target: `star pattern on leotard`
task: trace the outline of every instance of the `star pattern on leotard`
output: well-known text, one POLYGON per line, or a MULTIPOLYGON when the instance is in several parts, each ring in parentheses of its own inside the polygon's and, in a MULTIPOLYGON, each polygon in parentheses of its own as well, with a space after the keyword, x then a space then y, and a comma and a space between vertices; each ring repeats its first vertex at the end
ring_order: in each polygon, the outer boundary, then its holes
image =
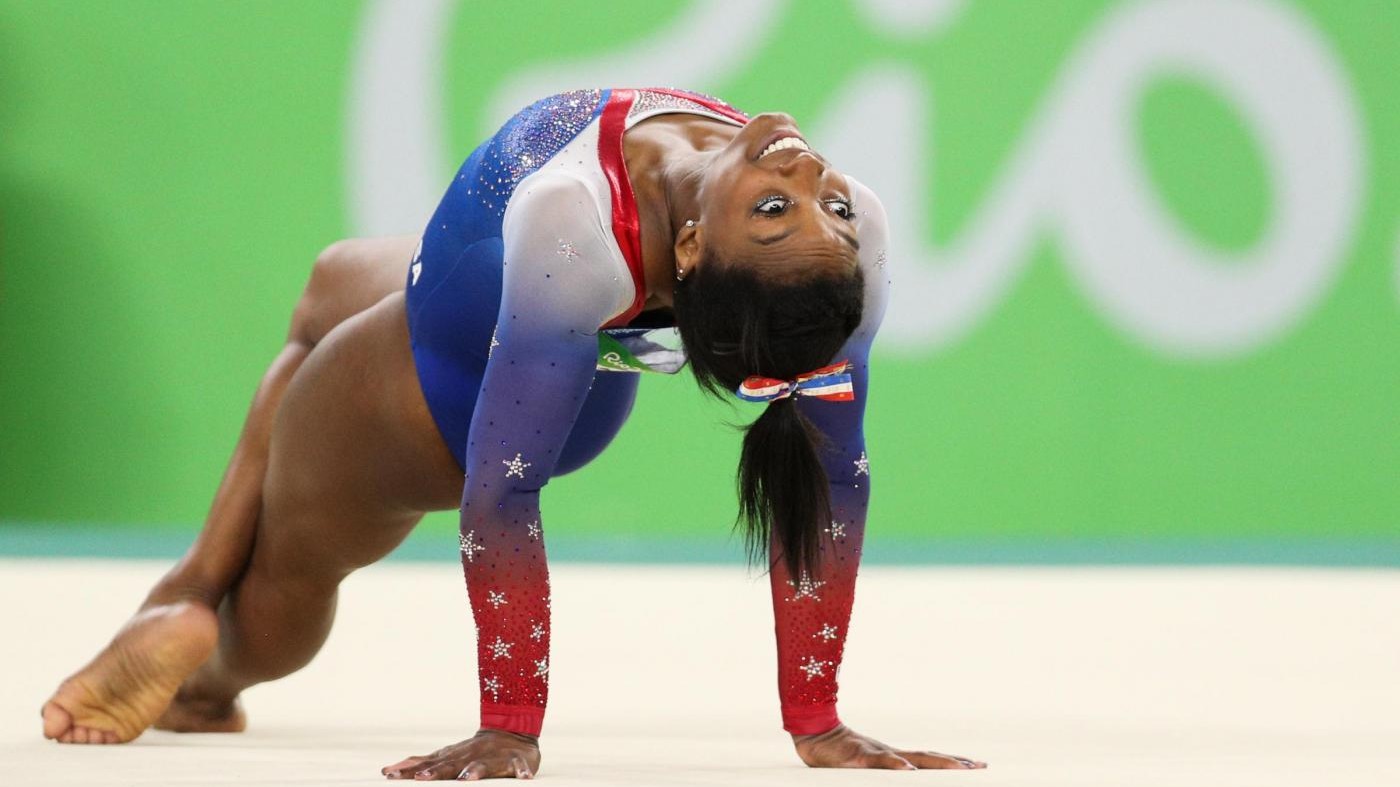
POLYGON ((502 687, 501 682, 497 676, 486 676, 482 682, 482 689, 483 693, 491 693, 493 701, 499 701, 499 693, 502 687))
POLYGON ((532 622, 531 627, 530 639, 537 642, 542 640, 545 634, 545 628, 543 624, 538 622, 532 622))
POLYGON ((474 529, 463 534, 459 534, 459 545, 462 555, 466 558, 469 563, 474 562, 474 558, 478 552, 483 552, 487 549, 482 545, 476 543, 474 529))
POLYGON ((797 581, 786 580, 787 584, 794 590, 794 594, 787 601, 798 601, 805 598, 809 598, 815 601, 821 600, 816 592, 827 582, 819 580, 813 580, 808 573, 804 570, 797 581))
POLYGON ((500 342, 497 340, 498 327, 493 327, 493 331, 488 349, 488 359, 490 359, 494 351, 494 349, 500 346, 500 342))
POLYGON ((541 529, 539 521, 537 520, 527 524, 527 530, 529 538, 536 539, 540 537, 541 533, 541 529))
POLYGON ((548 660, 547 657, 534 661, 535 671, 532 677, 547 677, 549 670, 548 660))
POLYGON ((846 535, 845 531, 846 525, 842 523, 833 520, 830 526, 824 531, 831 535, 833 539, 844 538, 846 535))
POLYGON ((869 475, 869 462, 865 451, 862 451, 857 459, 853 461, 856 476, 869 475))
POLYGON ((522 455, 518 452, 512 460, 501 460, 502 464, 506 466, 506 478, 514 477, 524 479, 524 470, 533 464, 529 462, 522 461, 522 455))
POLYGON ((819 660, 812 656, 808 656, 805 662, 799 665, 799 669, 806 674, 808 682, 815 677, 824 677, 826 667, 830 666, 832 662, 823 660, 819 660))
POLYGON ((492 605, 493 609, 499 609, 499 607, 508 604, 505 592, 492 590, 488 591, 487 602, 492 605))
POLYGON ((511 654, 510 651, 515 643, 507 642, 498 634, 495 641, 489 644, 488 649, 492 652, 493 659, 510 658, 511 654))
POLYGON ((876 263, 877 267, 882 268, 886 265, 888 257, 887 251, 883 249, 876 254, 876 263))
POLYGON ((826 622, 817 633, 813 634, 813 638, 819 638, 828 642, 838 637, 838 628, 826 622))
POLYGON ((566 262, 574 262, 580 255, 573 243, 561 238, 558 242, 558 254, 565 258, 566 262))

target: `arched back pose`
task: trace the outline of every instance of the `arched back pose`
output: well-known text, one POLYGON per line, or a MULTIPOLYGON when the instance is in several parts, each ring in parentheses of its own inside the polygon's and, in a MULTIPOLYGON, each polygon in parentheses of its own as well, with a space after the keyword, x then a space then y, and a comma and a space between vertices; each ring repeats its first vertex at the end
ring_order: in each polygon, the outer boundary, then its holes
POLYGON ((203 532, 105 651, 61 685, 43 709, 44 733, 66 743, 131 741, 150 725, 172 730, 239 731, 245 724, 238 694, 251 685, 290 674, 310 661, 329 632, 340 580, 391 551, 426 511, 461 507, 461 558, 477 627, 482 729, 469 740, 385 768, 391 778, 528 777, 535 772, 548 687, 550 596, 538 496, 550 478, 583 466, 606 447, 631 410, 639 370, 675 372, 688 360, 701 385, 767 404, 744 438, 739 500, 750 547, 770 558, 782 719, 807 765, 888 768, 972 768, 982 763, 936 753, 896 750, 841 726, 836 713, 836 680, 849 618, 869 492, 869 470, 862 434, 869 349, 887 299, 885 214, 875 195, 807 148, 790 116, 768 113, 751 119, 721 101, 677 90, 580 90, 547 98, 518 113, 464 162, 422 237, 341 242, 322 254, 293 316, 289 340, 262 382, 203 532))

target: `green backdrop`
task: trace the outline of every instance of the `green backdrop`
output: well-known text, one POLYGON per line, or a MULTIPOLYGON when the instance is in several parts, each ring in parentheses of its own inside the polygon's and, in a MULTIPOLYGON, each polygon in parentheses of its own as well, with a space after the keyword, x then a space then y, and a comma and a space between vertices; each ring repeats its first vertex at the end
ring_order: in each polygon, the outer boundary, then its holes
MULTIPOLYGON (((200 522, 259 376, 281 344, 290 311, 319 248, 353 231, 346 135, 355 55, 368 9, 351 2, 0 0, 0 521, 37 525, 138 526, 187 533, 200 522)), ((1202 356, 1165 352, 1115 326, 1070 279, 1066 246, 1046 231, 1029 244, 1024 267, 990 310, 956 338, 929 348, 881 348, 868 430, 875 488, 870 531, 875 545, 927 540, 1024 546, 1069 540, 1392 545, 1400 522, 1400 241, 1400 3, 1319 0, 1282 6, 1312 28, 1337 62, 1360 124, 1361 195, 1337 274, 1290 327, 1242 351, 1202 356)), ((873 63, 920 75, 936 97, 936 166, 924 175, 931 199, 915 235, 931 246, 955 240, 987 198, 1062 68, 1115 4, 1093 1, 971 3, 936 28, 873 23, 865 5, 840 0, 789 3, 743 68, 696 86, 748 109, 784 108, 804 123, 826 111, 834 84, 873 63)), ((550 533, 561 542, 711 544, 724 541, 735 510, 731 484, 738 439, 723 423, 745 412, 702 400, 685 377, 646 380, 633 421, 598 463, 552 484, 544 502, 550 533)), ((1186 74, 1166 74, 1144 88, 1136 119, 1140 152, 1159 199, 1198 242, 1227 250, 1255 243, 1274 210, 1267 156, 1229 101, 1186 74)), ((564 59, 603 56, 676 22, 689 4, 646 0, 590 4, 474 0, 451 12, 441 103, 451 149, 440 156, 450 168, 480 136, 492 90, 521 69, 564 59)), ((430 533, 454 528, 450 514, 429 518, 430 533)))

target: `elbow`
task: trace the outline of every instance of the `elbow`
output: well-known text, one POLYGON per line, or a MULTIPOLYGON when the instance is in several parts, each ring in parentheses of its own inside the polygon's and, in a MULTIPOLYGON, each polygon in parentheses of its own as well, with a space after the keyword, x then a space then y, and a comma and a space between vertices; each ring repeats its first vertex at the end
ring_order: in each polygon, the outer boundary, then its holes
POLYGON ((475 481, 468 476, 460 507, 462 527, 470 527, 472 523, 477 523, 500 516, 505 512, 518 511, 524 508, 537 508, 539 487, 520 487, 498 482, 494 483, 475 481))

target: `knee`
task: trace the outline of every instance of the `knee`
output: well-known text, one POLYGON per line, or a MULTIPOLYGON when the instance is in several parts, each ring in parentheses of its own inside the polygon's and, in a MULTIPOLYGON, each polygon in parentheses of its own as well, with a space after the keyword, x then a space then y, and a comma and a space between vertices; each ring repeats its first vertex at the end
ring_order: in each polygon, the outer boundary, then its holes
POLYGON ((323 318, 333 294, 338 288, 346 270, 352 267, 357 255, 356 247, 360 241, 356 239, 343 239, 330 244, 318 254, 313 262, 307 283, 293 311, 289 336, 291 340, 313 345, 319 341, 329 329, 323 318))

